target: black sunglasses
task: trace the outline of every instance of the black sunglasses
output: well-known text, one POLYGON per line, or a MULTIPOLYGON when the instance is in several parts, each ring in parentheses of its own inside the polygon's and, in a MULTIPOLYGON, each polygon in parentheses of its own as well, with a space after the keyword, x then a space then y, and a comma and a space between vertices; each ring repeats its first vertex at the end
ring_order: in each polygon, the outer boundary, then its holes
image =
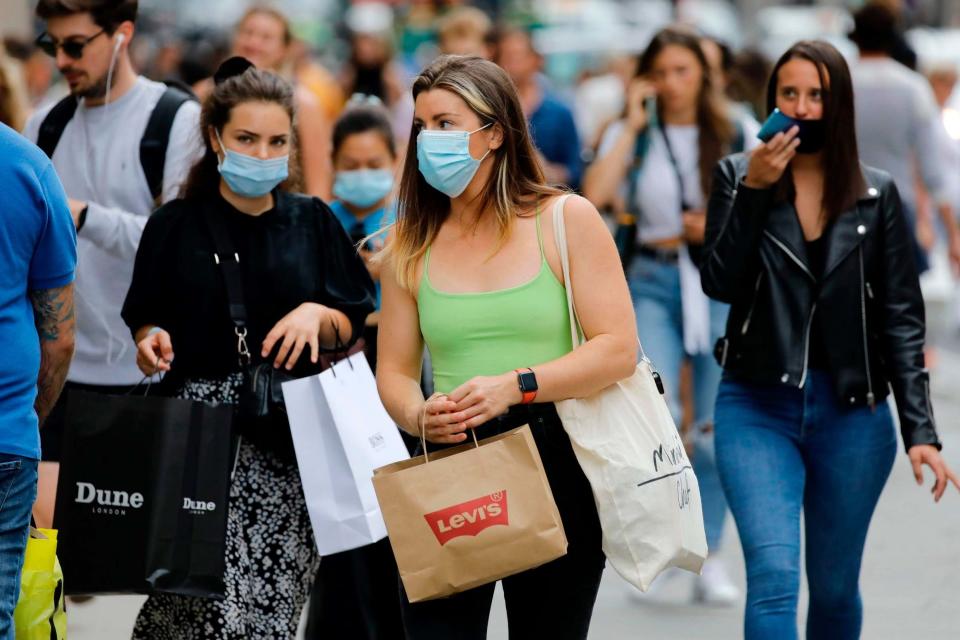
POLYGON ((83 51, 86 46, 95 39, 106 32, 105 29, 101 29, 99 32, 85 39, 69 39, 61 43, 56 42, 48 33, 41 34, 34 43, 50 57, 56 57, 58 49, 61 49, 65 55, 74 60, 79 60, 83 55, 83 51))

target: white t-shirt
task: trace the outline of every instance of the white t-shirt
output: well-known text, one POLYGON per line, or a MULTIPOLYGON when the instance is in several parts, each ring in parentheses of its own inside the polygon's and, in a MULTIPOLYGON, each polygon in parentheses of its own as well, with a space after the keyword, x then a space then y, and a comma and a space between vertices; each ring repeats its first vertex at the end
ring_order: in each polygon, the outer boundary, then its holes
MULTIPOLYGON (((166 89, 165 85, 140 77, 128 92, 108 105, 88 108, 82 102, 65 128, 53 156, 53 163, 69 198, 90 203, 85 225, 78 235, 78 262, 75 285, 75 301, 77 320, 76 351, 67 377, 72 382, 105 385, 133 385, 143 377, 135 365, 136 349, 131 335, 120 314, 132 277, 134 260, 144 226, 155 205, 140 162, 140 142, 153 109, 166 89)), ((194 102, 187 102, 178 111, 171 130, 164 168, 162 200, 166 202, 176 198, 181 184, 192 166, 202 156, 204 148, 199 132, 200 106, 194 102)), ((53 105, 32 115, 23 134, 36 143, 40 126, 53 105)))
MULTIPOLYGON (((699 166, 698 125, 667 125, 661 129, 651 130, 648 149, 641 168, 635 204, 641 214, 637 222, 639 242, 646 243, 683 236, 681 201, 685 202, 690 207, 696 209, 705 207, 707 197, 702 192, 699 166), (663 134, 667 135, 683 179, 684 197, 680 195, 681 185, 670 158, 663 134)), ((752 149, 760 143, 756 136, 760 126, 752 117, 744 115, 737 117, 744 134, 744 145, 747 150, 752 149)), ((597 155, 602 156, 609 152, 623 131, 625 124, 622 120, 610 125, 604 135, 597 155)), ((628 186, 625 181, 621 194, 625 200, 628 196, 628 186)), ((628 166, 632 166, 634 160, 632 153, 628 160, 628 166)))

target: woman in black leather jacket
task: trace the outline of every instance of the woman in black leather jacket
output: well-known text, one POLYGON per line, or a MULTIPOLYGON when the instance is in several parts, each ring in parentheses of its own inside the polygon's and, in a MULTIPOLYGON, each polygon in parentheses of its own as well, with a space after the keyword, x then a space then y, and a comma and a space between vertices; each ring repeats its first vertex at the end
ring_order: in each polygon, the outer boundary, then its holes
POLYGON ((873 510, 891 469, 897 448, 887 396, 891 388, 896 399, 903 439, 919 484, 924 463, 935 471, 934 498, 939 501, 949 482, 960 485, 941 457, 929 396, 929 379, 923 363, 924 308, 908 232, 895 185, 886 173, 860 166, 854 127, 853 92, 847 63, 831 44, 801 41, 786 53, 775 66, 768 88, 768 110, 776 107, 801 123, 750 153, 726 157, 717 168, 708 209, 706 253, 700 270, 705 293, 732 305, 725 337, 718 342, 715 355, 725 371, 717 401, 715 418, 717 463, 726 494, 738 526, 746 560, 748 583, 745 638, 797 639, 796 616, 800 571, 800 513, 804 514, 810 599, 807 638, 858 639, 863 618, 858 582, 865 537, 873 510))

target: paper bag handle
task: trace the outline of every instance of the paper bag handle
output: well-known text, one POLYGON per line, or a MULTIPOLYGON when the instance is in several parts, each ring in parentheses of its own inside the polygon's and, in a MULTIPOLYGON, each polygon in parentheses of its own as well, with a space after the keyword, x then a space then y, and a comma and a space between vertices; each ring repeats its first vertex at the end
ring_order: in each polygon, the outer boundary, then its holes
MULTIPOLYGON (((417 424, 423 453, 425 459, 425 463, 429 463, 429 457, 427 447, 427 441, 425 435, 425 426, 426 407, 428 402, 433 399, 444 395, 446 395, 438 392, 430 396, 430 398, 426 399, 421 410, 417 424)), ((476 435, 475 429, 468 429, 471 433, 476 448, 479 448, 479 444, 476 435)))

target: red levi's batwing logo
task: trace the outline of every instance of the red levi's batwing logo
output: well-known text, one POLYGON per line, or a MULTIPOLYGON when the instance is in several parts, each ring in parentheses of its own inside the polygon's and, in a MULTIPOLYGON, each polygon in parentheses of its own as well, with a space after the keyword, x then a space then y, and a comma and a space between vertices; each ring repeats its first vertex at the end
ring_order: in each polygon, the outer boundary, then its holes
POLYGON ((441 546, 455 538, 463 536, 475 536, 488 528, 497 525, 509 526, 506 490, 426 514, 424 516, 441 546))

